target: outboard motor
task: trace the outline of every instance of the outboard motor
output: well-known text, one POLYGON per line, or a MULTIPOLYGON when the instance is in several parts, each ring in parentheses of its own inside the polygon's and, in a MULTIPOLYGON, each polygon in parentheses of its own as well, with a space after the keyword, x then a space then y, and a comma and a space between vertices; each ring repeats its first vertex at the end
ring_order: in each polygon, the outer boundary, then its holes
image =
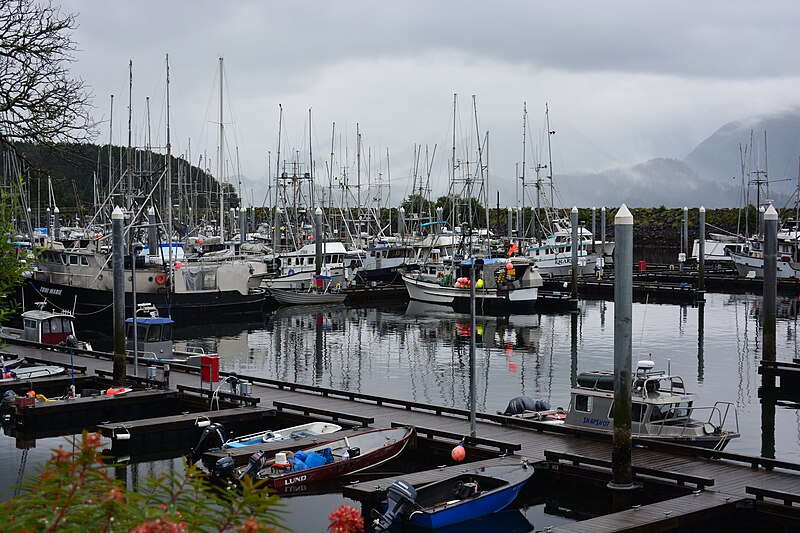
POLYGON ((226 456, 219 459, 214 465, 211 470, 211 475, 217 478, 229 480, 233 478, 233 473, 235 469, 235 461, 233 457, 229 456, 226 456))
POLYGON ((0 403, 0 413, 12 412, 15 408, 15 403, 18 396, 13 390, 7 390, 3 395, 2 400, 0 403))
POLYGON ((374 522, 374 532, 387 532, 397 518, 403 516, 408 508, 414 506, 417 495, 415 488, 404 480, 397 480, 388 487, 387 492, 387 509, 386 513, 382 515, 378 514, 374 522))
POLYGON ((260 450, 251 455, 251 456, 246 467, 241 474, 240 478, 247 476, 256 481, 257 473, 265 466, 267 459, 266 453, 264 450, 260 450))
POLYGON ((198 442, 195 447, 190 450, 190 457, 193 463, 200 459, 205 452, 215 448, 220 448, 226 440, 225 436, 226 432, 222 424, 218 423, 212 423, 204 429, 198 442))
POLYGON ((536 402, 527 396, 519 396, 510 400, 506 409, 504 412, 497 412, 500 414, 507 416, 519 415, 527 411, 536 411, 536 402))

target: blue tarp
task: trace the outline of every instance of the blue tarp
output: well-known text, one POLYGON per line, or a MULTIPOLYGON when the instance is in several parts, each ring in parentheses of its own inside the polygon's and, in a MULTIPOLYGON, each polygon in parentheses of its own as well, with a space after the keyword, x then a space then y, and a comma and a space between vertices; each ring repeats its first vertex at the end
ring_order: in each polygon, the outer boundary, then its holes
POLYGON ((291 472, 303 470, 332 463, 333 459, 331 448, 325 448, 317 452, 311 452, 299 451, 294 454, 291 472))

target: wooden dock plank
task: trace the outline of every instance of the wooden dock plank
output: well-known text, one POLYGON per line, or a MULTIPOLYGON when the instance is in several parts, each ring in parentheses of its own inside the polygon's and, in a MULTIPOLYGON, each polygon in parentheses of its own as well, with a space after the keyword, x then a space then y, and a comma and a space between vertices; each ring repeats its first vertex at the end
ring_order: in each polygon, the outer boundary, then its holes
POLYGON ((673 531, 697 521, 704 520, 732 512, 737 504, 742 498, 704 491, 699 493, 651 504, 553 528, 551 532, 566 533, 590 532, 594 533, 615 532, 643 532, 673 531))

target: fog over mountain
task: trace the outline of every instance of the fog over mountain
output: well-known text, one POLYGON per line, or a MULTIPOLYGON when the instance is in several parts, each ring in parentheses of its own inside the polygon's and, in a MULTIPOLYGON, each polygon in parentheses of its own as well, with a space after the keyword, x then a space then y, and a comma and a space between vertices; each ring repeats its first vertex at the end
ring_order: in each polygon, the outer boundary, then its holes
POLYGON ((563 205, 596 206, 615 206, 625 202, 635 207, 665 206, 670 207, 738 207, 742 196, 742 182, 747 183, 749 175, 755 180, 756 172, 766 172, 770 185, 770 197, 777 206, 793 205, 800 164, 800 112, 795 112, 754 117, 725 124, 701 143, 683 160, 659 158, 627 167, 610 169, 599 173, 556 175, 555 179, 563 205))

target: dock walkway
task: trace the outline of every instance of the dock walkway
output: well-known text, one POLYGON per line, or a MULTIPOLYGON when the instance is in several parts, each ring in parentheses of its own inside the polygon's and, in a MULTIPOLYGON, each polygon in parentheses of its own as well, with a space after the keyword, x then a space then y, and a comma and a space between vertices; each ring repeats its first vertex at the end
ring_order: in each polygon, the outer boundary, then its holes
MULTIPOLYGON (((673 499, 669 502, 687 501, 671 506, 674 521, 684 507, 687 513, 697 506, 718 507, 722 501, 753 499, 754 492, 800 494, 800 465, 753 456, 707 450, 687 446, 639 441, 648 447, 633 446, 632 455, 633 466, 647 472, 662 471, 665 479, 706 480, 699 489, 712 494, 699 499, 690 497, 673 499)), ((306 415, 330 418, 337 413, 372 419, 373 427, 387 427, 393 424, 413 425, 423 428, 434 428, 428 437, 439 435, 469 435, 469 422, 465 410, 293 383, 288 383, 238 374, 238 378, 253 381, 252 394, 263 408, 277 404, 281 410, 301 412, 306 415)), ((597 438, 584 431, 531 421, 523 421, 488 413, 478 413, 477 434, 484 443, 498 442, 500 448, 510 449, 519 458, 536 462, 559 457, 575 464, 583 462, 596 468, 611 457, 611 438, 597 438)), ((199 368, 172 365, 169 386, 191 388, 200 385, 199 368)), ((88 374, 110 370, 111 363, 108 359, 75 354, 75 363, 87 367, 88 374)), ((54 363, 64 362, 64 354, 20 346, 12 346, 7 349, 24 357, 31 349, 30 354, 54 363)), ((650 512, 643 508, 629 519, 636 523, 650 512)), ((607 530, 602 525, 604 516, 596 519, 597 530, 607 530)), ((791 506, 793 500, 790 496, 784 504, 791 506)), ((133 374, 132 365, 128 365, 128 373, 133 374)))

